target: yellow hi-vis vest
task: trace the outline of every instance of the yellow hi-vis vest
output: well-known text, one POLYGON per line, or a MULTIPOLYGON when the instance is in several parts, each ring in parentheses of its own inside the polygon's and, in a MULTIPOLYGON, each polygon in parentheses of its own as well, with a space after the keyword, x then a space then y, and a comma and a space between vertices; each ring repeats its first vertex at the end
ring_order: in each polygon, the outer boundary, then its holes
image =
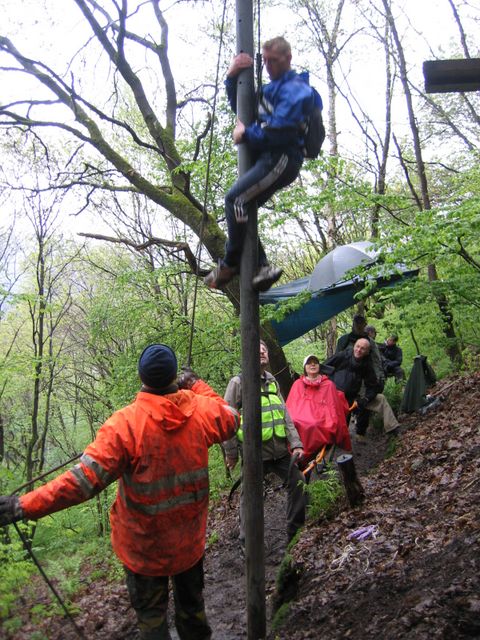
MULTIPOLYGON (((284 404, 278 395, 276 383, 272 381, 268 383, 267 390, 261 392, 261 407, 262 429, 262 441, 266 441, 271 439, 275 435, 282 438, 286 438, 284 404)), ((243 430, 243 416, 241 416, 240 427, 236 434, 239 441, 243 442, 244 435, 243 430)))

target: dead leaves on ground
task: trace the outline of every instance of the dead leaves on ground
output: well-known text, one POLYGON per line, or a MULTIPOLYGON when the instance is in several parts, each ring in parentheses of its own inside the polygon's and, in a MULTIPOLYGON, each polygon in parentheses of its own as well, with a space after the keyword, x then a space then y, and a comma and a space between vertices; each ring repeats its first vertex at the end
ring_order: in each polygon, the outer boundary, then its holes
POLYGON ((361 478, 366 494, 366 503, 354 510, 345 509, 332 521, 308 527, 293 550, 294 559, 304 572, 299 599, 291 605, 290 624, 302 622, 302 633, 285 626, 280 634, 282 638, 299 638, 318 637, 328 632, 331 638, 357 637, 378 637, 397 638, 410 637, 414 627, 416 637, 448 637, 440 633, 455 633, 454 637, 472 637, 471 633, 478 633, 479 581, 478 577, 480 524, 479 513, 480 466, 480 374, 458 379, 450 386, 439 408, 423 417, 415 416, 416 425, 400 435, 394 456, 383 462, 375 473, 361 478), (351 533, 371 526, 373 534, 357 540, 351 533), (452 593, 451 586, 456 584, 457 594, 452 593))

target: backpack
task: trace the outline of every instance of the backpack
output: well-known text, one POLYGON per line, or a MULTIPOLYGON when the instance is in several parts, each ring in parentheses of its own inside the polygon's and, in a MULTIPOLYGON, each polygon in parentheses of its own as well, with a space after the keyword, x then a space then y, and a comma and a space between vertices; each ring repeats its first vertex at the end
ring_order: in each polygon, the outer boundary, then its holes
POLYGON ((312 87, 314 98, 314 104, 312 112, 307 118, 305 122, 302 126, 302 130, 304 138, 304 146, 302 150, 305 158, 310 159, 314 159, 318 158, 326 134, 322 116, 322 110, 323 106, 320 94, 312 87))

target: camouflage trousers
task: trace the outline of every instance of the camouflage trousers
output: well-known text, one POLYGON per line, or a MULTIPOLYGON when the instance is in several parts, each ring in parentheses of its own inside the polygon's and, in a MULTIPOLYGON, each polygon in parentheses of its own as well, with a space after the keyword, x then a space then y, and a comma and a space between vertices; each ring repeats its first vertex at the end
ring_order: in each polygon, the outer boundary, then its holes
MULTIPOLYGON (((136 613, 142 640, 172 640, 168 628, 167 614, 169 593, 169 576, 146 576, 134 573, 125 567, 127 587, 132 605, 136 613)), ((209 640, 211 636, 211 630, 206 617, 203 594, 204 583, 203 562, 203 557, 199 562, 187 571, 170 577, 172 583, 175 609, 175 625, 181 640, 209 640)))

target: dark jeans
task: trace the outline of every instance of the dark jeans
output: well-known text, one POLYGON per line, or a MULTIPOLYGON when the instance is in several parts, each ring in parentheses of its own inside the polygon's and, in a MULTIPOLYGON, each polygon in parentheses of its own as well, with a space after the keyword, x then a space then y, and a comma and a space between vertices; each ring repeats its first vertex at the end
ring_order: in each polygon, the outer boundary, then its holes
POLYGON ((388 377, 395 377, 395 382, 400 382, 404 380, 405 379, 405 375, 404 371, 400 366, 388 365, 385 368, 387 378, 388 377))
POLYGON ((359 409, 356 415, 356 433, 359 435, 365 435, 368 427, 370 415, 370 411, 366 409, 359 409))
MULTIPOLYGON (((287 536, 289 540, 294 536, 297 531, 305 523, 306 495, 304 490, 305 486, 304 477, 296 465, 290 465, 291 455, 286 455, 285 457, 275 460, 268 460, 263 462, 263 475, 270 473, 275 473, 286 485, 288 494, 287 499, 287 536)), ((242 542, 245 538, 244 519, 244 504, 243 483, 242 485, 240 499, 240 533, 239 537, 242 542)))
MULTIPOLYGON (((228 236, 224 261, 229 267, 239 266, 246 233, 246 222, 238 222, 235 216, 244 217, 247 213, 247 205, 255 200, 258 207, 270 199, 275 192, 293 182, 298 175, 304 159, 298 151, 293 154, 266 152, 260 155, 254 165, 236 181, 226 195, 225 200, 225 211, 228 229, 228 236)), ((264 249, 259 240, 258 251, 258 266, 264 266, 268 264, 264 249)))
MULTIPOLYGON (((136 613, 142 640, 171 640, 167 622, 168 594, 169 577, 165 576, 159 576, 155 577, 136 574, 125 567, 127 587, 132 605, 136 613)), ((211 636, 211 629, 206 618, 203 595, 204 582, 203 557, 198 563, 188 570, 171 577, 173 588, 175 611, 175 625, 181 640, 209 640, 211 636)))

